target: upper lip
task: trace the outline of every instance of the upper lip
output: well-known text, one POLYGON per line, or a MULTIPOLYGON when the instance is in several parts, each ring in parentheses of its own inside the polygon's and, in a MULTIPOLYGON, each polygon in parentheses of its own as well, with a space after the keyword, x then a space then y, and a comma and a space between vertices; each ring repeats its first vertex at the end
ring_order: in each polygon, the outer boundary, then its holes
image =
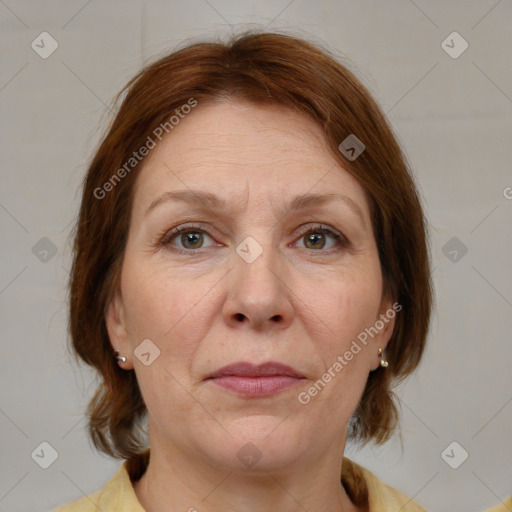
POLYGON ((269 362, 258 365, 254 365, 248 362, 237 362, 223 367, 209 375, 208 379, 216 378, 226 376, 253 377, 276 376, 287 376, 297 378, 305 378, 300 372, 289 366, 278 362, 269 362))

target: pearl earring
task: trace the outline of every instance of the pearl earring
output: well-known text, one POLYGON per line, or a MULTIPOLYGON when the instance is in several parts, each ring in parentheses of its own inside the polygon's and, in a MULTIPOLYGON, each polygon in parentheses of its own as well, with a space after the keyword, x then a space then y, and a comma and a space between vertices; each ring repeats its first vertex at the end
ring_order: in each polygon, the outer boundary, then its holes
POLYGON ((378 351, 378 355, 380 359, 380 366, 384 368, 388 367, 389 364, 388 361, 383 358, 383 353, 382 348, 379 348, 378 351))
POLYGON ((117 362, 125 363, 127 360, 127 358, 123 356, 119 356, 119 351, 116 350, 114 354, 114 356, 117 362))

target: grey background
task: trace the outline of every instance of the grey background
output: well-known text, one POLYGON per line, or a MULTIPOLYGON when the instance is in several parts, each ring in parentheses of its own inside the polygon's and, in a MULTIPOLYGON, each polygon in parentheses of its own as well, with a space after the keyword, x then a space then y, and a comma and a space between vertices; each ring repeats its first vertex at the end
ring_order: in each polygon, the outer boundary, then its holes
MULTIPOLYGON (((512 95, 511 37, 512 5, 510 1, 360 1, 298 0, 248 1, 219 0, 102 2, 94 0, 36 2, 0 0, 0 91, 2 152, 0 198, 1 257, 0 274, 0 315, 2 356, 0 360, 0 511, 44 511, 97 490, 117 471, 121 462, 99 455, 91 448, 84 430, 83 411, 96 385, 91 371, 74 365, 66 350, 66 282, 70 265, 69 232, 79 205, 79 186, 92 152, 106 124, 113 96, 144 63, 190 39, 225 34, 250 26, 289 30, 329 47, 349 63, 381 104, 407 153, 423 197, 431 231, 437 304, 424 361, 416 374, 397 389, 402 402, 403 446, 397 437, 381 448, 347 446, 346 454, 432 511, 481 511, 512 495, 512 371, 512 294, 511 257, 512 175, 510 171, 512 95), (59 453, 50 468, 42 470, 30 455, 45 440, 59 453), (440 455, 455 440, 470 454, 458 469, 452 469, 440 455), (30 45, 45 30, 58 42, 58 50, 43 60, 30 45), (440 45, 455 30, 470 44, 467 50, 455 60, 440 45)), ((456 461, 461 452, 457 447, 451 458, 456 461)))

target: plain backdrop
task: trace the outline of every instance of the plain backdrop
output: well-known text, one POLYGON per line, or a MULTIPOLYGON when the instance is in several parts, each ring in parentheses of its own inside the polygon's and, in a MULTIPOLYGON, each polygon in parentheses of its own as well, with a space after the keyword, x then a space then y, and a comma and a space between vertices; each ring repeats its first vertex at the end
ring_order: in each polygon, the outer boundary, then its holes
POLYGON ((419 1, 249 0, 129 1, 1 1, 0 6, 0 92, 2 149, 0 192, 1 260, 0 269, 1 358, 0 363, 0 512, 45 511, 101 488, 122 463, 94 452, 84 430, 83 411, 97 384, 91 371, 75 365, 67 352, 67 316, 66 289, 70 259, 69 234, 79 206, 81 181, 92 153, 107 122, 114 95, 142 65, 192 40, 207 40, 251 27, 284 30, 324 45, 340 57, 361 78, 387 114, 413 169, 428 217, 432 248, 436 304, 425 358, 416 374, 396 389, 402 403, 402 444, 397 436, 380 448, 347 446, 347 455, 433 512, 476 512, 499 503, 512 493, 512 286, 511 263, 512 175, 511 171, 512 69, 511 47, 512 5, 509 1, 419 1), (58 458, 44 470, 36 453, 53 454, 58 458))

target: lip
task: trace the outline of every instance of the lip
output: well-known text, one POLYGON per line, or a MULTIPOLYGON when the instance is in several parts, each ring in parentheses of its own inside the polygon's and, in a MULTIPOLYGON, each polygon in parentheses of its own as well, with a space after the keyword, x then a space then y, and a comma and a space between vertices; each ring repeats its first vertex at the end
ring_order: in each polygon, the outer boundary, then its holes
POLYGON ((207 379, 212 381, 216 385, 224 389, 246 397, 261 397, 270 396, 289 388, 295 385, 305 378, 302 374, 290 366, 275 362, 270 362, 258 365, 253 365, 247 362, 237 362, 223 367, 211 374, 207 379))
POLYGON ((248 362, 237 362, 223 367, 212 373, 208 378, 214 378, 230 376, 243 377, 258 377, 283 376, 297 378, 305 378, 302 374, 290 366, 277 362, 272 361, 258 365, 254 365, 248 362))

